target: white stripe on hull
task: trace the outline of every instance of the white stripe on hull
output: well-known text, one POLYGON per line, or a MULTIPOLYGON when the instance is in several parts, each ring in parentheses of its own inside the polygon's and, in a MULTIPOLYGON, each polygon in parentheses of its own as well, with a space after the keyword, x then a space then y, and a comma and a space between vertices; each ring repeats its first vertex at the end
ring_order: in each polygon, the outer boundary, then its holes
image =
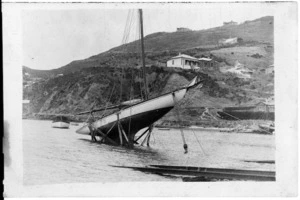
POLYGON ((52 122, 52 127, 55 128, 69 128, 69 123, 63 122, 52 122))
MULTIPOLYGON (((180 90, 179 90, 159 97, 148 100, 120 111, 119 116, 120 120, 128 117, 142 113, 153 110, 165 108, 172 107, 186 95, 187 89, 185 88, 180 90)), ((96 129, 113 122, 117 121, 117 113, 114 113, 95 122, 91 124, 96 129)), ((90 132, 90 131, 87 125, 86 125, 76 131, 76 133, 83 134, 87 134, 87 136, 90 132)))

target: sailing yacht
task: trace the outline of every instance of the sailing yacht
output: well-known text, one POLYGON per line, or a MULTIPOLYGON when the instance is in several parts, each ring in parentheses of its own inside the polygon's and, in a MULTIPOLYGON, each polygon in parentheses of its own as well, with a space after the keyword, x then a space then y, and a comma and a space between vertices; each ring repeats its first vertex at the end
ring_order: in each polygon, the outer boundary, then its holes
MULTIPOLYGON (((126 105, 113 106, 110 108, 117 109, 116 111, 93 122, 85 125, 75 132, 79 134, 90 135, 95 139, 95 136, 100 136, 102 137, 101 141, 113 144, 120 145, 127 144, 131 146, 139 139, 135 139, 136 132, 148 127, 147 132, 151 133, 153 123, 161 118, 172 109, 179 101, 183 99, 189 89, 197 86, 200 82, 197 77, 192 79, 189 84, 171 92, 159 96, 154 98, 148 99, 147 87, 147 82, 145 72, 144 42, 143 39, 143 24, 142 11, 140 8, 139 12, 141 33, 142 66, 145 90, 145 99, 141 101, 128 101, 126 105)), ((90 112, 84 112, 79 114, 85 114, 90 112)), ((95 112, 95 110, 90 113, 95 112)))

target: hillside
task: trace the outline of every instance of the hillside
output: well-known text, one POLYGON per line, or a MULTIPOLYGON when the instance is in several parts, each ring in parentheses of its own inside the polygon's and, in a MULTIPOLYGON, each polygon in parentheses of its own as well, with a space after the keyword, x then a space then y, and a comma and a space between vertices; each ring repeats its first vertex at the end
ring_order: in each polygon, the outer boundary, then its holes
MULTIPOLYGON (((42 80, 24 88, 23 98, 30 100, 29 110, 25 114, 29 115, 33 113, 44 113, 53 114, 58 113, 62 114, 75 113, 104 106, 117 104, 128 99, 141 98, 144 94, 141 89, 143 81, 140 76, 140 70, 132 68, 128 68, 122 71, 120 68, 88 68, 76 72, 46 80, 42 80)), ((173 71, 174 70, 152 67, 147 69, 147 74, 148 86, 150 94, 150 98, 173 90, 179 87, 186 85, 191 79, 197 75, 206 80, 203 89, 194 91, 196 96, 204 93, 201 98, 204 96, 211 96, 220 97, 220 95, 228 93, 228 91, 219 87, 211 78, 204 74, 197 72, 179 70, 173 71)), ((180 106, 191 106, 196 105, 196 101, 193 103, 184 104, 180 106)))
MULTIPOLYGON (((208 112, 215 113, 220 109, 229 106, 243 105, 261 101, 274 95, 274 75, 265 73, 266 68, 274 64, 273 33, 273 17, 265 17, 237 25, 224 26, 206 30, 168 33, 155 33, 145 37, 147 73, 148 87, 150 91, 150 96, 153 97, 184 85, 196 75, 205 80, 203 88, 194 90, 177 106, 181 113, 181 117, 190 122, 202 120, 203 114, 208 112), (163 67, 168 59, 179 54, 179 52, 196 57, 208 56, 214 59, 215 63, 213 67, 203 67, 197 72, 163 67), (223 39, 229 37, 240 37, 242 41, 233 45, 222 46, 216 45, 219 39, 223 39), (247 78, 239 76, 237 69, 252 72, 247 78)), ((23 66, 23 84, 24 88, 23 99, 29 99, 31 103, 23 111, 25 116, 32 117, 34 113, 46 113, 50 114, 73 113, 114 104, 134 98, 140 98, 144 95, 141 91, 142 83, 140 72, 140 53, 131 51, 136 50, 137 42, 133 42, 125 46, 116 47, 106 52, 78 61, 74 61, 67 65, 57 69, 44 71, 31 69, 23 66)), ((176 121, 176 115, 172 110, 162 121, 176 121)))
MULTIPOLYGON (((149 59, 147 63, 151 64, 155 62, 150 58, 154 57, 158 57, 159 61, 165 62, 169 58, 178 54, 178 52, 182 52, 194 49, 205 51, 215 49, 219 49, 218 42, 221 39, 232 37, 238 37, 243 39, 244 43, 266 43, 272 45, 274 40, 274 18, 270 16, 266 16, 252 21, 248 21, 238 25, 223 26, 205 30, 182 32, 173 32, 169 33, 163 32, 156 33, 145 36, 144 40, 146 55, 149 59)), ((139 50, 139 41, 135 41, 128 44, 119 46, 111 49, 109 51, 92 56, 86 59, 74 61, 58 69, 50 70, 51 72, 56 74, 63 73, 68 73, 88 67, 98 67, 117 66, 125 61, 125 65, 132 66, 140 64, 138 60, 140 55, 139 50)))
MULTIPOLYGON (((145 46, 147 52, 168 51, 180 51, 193 48, 198 48, 210 46, 217 45, 219 40, 224 38, 237 37, 242 38, 245 42, 254 41, 262 43, 273 43, 273 32, 274 28, 273 23, 273 17, 264 17, 253 21, 249 21, 239 25, 235 25, 223 26, 215 28, 197 31, 177 32, 168 33, 164 32, 156 33, 149 35, 145 37, 145 46)), ((132 42, 132 43, 114 48, 109 51, 113 52, 135 52, 136 50, 137 42, 132 42)))

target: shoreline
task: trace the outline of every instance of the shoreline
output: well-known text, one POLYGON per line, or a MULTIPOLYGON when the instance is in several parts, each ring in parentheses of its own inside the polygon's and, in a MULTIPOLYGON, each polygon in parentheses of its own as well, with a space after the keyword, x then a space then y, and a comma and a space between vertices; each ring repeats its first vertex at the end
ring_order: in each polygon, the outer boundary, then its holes
MULTIPOLYGON (((207 127, 194 125, 186 126, 180 126, 182 127, 169 125, 168 126, 158 125, 154 126, 156 129, 161 130, 167 131, 171 129, 177 129, 194 130, 213 131, 228 133, 233 133, 252 134, 260 134, 269 135, 273 135, 275 134, 258 128, 250 128, 245 125, 241 125, 243 124, 241 122, 240 126, 236 127, 217 127, 209 126, 207 127)), ((43 118, 25 117, 23 115, 22 120, 33 120, 48 121, 52 121, 52 119, 47 118, 43 118)), ((86 121, 75 120, 71 120, 71 125, 75 126, 79 126, 80 124, 85 122, 86 121)), ((259 121, 256 122, 259 123, 259 121)))
POLYGON ((167 130, 165 131, 172 129, 181 129, 181 128, 185 130, 197 130, 202 131, 200 130, 207 131, 214 131, 228 133, 236 133, 241 134, 239 133, 246 134, 253 134, 274 135, 274 133, 272 133, 260 130, 249 129, 245 129, 227 128, 211 127, 207 127, 193 126, 193 125, 189 127, 174 127, 170 126, 162 127, 155 127, 156 129, 161 130, 167 130))

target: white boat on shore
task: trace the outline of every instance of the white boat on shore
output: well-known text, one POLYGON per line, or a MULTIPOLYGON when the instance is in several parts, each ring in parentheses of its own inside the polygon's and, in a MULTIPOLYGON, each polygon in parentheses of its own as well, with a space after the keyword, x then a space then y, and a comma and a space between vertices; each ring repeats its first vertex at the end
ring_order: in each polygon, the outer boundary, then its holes
MULTIPOLYGON (((101 129, 103 133, 110 132, 110 138, 115 140, 119 137, 118 132, 117 121, 120 121, 125 130, 129 130, 131 131, 125 134, 129 137, 133 137, 139 130, 149 126, 162 117, 174 107, 176 103, 183 99, 186 93, 189 89, 194 87, 200 83, 196 81, 198 80, 196 76, 188 85, 174 91, 149 100, 143 101, 116 112, 110 115, 104 117, 98 120, 91 124, 95 129, 101 129)), ((76 133, 85 135, 89 135, 91 131, 89 125, 85 125, 76 131, 76 133)))
POLYGON ((52 127, 55 128, 59 128, 68 129, 70 125, 70 122, 68 118, 64 116, 58 116, 54 118, 52 122, 52 127))

